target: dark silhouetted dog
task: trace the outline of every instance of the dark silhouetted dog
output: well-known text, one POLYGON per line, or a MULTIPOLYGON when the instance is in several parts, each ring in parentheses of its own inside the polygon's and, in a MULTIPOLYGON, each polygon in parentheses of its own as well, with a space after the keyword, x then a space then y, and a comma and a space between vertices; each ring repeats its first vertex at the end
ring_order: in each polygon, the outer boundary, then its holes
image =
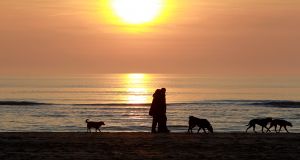
POLYGON ((267 128, 268 123, 271 123, 272 122, 272 118, 264 118, 260 119, 253 119, 249 121, 248 125, 245 126, 249 126, 246 130, 246 134, 249 128, 250 129, 252 127, 253 127, 253 131, 256 132, 255 130, 255 126, 256 124, 261 126, 262 128, 262 133, 264 133, 263 129, 266 128, 268 133, 269 130, 270 132, 269 128, 267 128))
POLYGON ((211 124, 210 123, 207 119, 200 119, 193 116, 190 116, 189 119, 189 124, 188 133, 193 133, 192 130, 195 126, 198 126, 199 128, 197 133, 199 133, 200 129, 203 129, 204 132, 207 133, 205 129, 205 128, 211 133, 213 133, 213 129, 211 124))
POLYGON ((293 124, 285 120, 281 119, 275 119, 273 120, 272 121, 269 128, 270 130, 274 125, 275 129, 276 134, 277 133, 279 133, 280 132, 282 127, 284 127, 284 128, 288 134, 289 132, 286 127, 287 126, 294 127, 291 125, 293 124), (280 126, 279 131, 277 132, 277 126, 280 126))
POLYGON ((89 121, 89 119, 86 119, 87 127, 87 132, 91 132, 91 128, 95 128, 96 132, 99 130, 99 132, 101 132, 100 127, 103 125, 105 125, 104 122, 101 121, 97 122, 89 121))

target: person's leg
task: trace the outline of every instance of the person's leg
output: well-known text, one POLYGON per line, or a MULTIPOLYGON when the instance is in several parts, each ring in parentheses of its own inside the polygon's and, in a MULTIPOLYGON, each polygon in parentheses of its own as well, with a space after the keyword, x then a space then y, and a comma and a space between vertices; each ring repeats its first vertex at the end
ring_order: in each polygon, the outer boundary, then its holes
POLYGON ((167 127, 167 123, 166 125, 167 121, 167 118, 166 115, 163 115, 162 118, 161 122, 162 121, 161 123, 162 125, 161 124, 162 132, 167 133, 169 133, 170 132, 167 127))
POLYGON ((163 116, 159 116, 158 119, 158 131, 159 133, 163 133, 164 131, 164 121, 163 116))
POLYGON ((169 133, 170 131, 168 129, 166 125, 167 119, 166 115, 161 115, 160 117, 159 115, 158 122, 158 132, 161 133, 169 133))
POLYGON ((156 133, 156 128, 158 121, 156 116, 153 116, 152 127, 151 133, 156 133))

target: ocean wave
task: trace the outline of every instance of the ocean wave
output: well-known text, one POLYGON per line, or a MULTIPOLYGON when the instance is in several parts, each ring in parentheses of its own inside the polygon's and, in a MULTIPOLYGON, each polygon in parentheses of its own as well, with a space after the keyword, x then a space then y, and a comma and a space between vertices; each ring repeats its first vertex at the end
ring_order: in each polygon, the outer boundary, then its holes
POLYGON ((73 104, 71 105, 78 106, 148 106, 152 104, 148 103, 90 103, 90 104, 88 103, 86 104, 73 104))
MULTIPOLYGON (((170 103, 167 104, 170 106, 178 106, 197 105, 201 106, 205 105, 207 106, 214 105, 221 105, 219 106, 228 105, 251 106, 260 106, 269 107, 290 108, 300 108, 300 101, 277 100, 204 100, 202 101, 186 102, 178 103, 174 102, 170 103)), ((118 106, 130 107, 133 106, 149 106, 152 104, 150 103, 93 103, 73 104, 69 104, 47 103, 35 101, 0 101, 0 106, 3 105, 23 106, 52 105, 62 105, 83 106, 95 106, 93 107, 102 106, 113 106, 111 107, 118 106)))
POLYGON ((42 105, 53 105, 49 103, 43 103, 31 101, 0 101, 0 105, 13 105, 17 106, 18 105, 27 106, 42 105))
MULTIPOLYGON (((80 106, 149 106, 152 104, 150 103, 92 103, 88 104, 88 103, 86 104, 73 104, 71 105, 80 106)), ((168 103, 168 105, 179 105, 177 106, 184 105, 196 105, 207 104, 209 103, 193 102, 188 102, 184 103, 168 103)))
POLYGON ((288 108, 300 108, 300 102, 298 101, 280 100, 214 100, 210 101, 203 101, 191 103, 189 104, 207 105, 232 105, 249 106, 260 106, 269 107, 288 108))
POLYGON ((264 101, 260 102, 256 102, 251 104, 254 105, 258 105, 272 107, 287 108, 300 108, 300 102, 298 101, 264 101))

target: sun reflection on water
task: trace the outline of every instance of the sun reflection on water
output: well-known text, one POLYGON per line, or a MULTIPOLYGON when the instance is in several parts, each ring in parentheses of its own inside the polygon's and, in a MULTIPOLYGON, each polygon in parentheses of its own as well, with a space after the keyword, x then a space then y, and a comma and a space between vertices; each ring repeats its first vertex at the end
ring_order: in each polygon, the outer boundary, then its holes
POLYGON ((151 76, 146 74, 138 74, 134 73, 136 74, 126 74, 124 77, 124 81, 126 85, 125 88, 127 88, 128 95, 127 98, 127 103, 132 104, 139 104, 148 103, 150 99, 148 98, 150 98, 148 94, 149 93, 148 82, 151 78, 151 76))

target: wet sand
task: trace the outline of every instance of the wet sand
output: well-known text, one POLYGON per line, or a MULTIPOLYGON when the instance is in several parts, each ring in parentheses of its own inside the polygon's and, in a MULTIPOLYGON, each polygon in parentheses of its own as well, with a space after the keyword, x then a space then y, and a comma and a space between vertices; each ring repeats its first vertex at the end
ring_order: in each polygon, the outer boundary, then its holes
POLYGON ((49 133, 0 133, 0 159, 3 160, 9 159, 10 160, 28 159, 32 160, 39 159, 53 159, 55 160, 62 159, 137 159, 212 159, 217 160, 228 159, 268 159, 272 160, 276 159, 280 160, 285 159, 293 160, 300 159, 300 134, 288 134, 284 133, 280 134, 226 133, 202 134, 189 134, 181 133, 161 134, 139 133, 49 133))

